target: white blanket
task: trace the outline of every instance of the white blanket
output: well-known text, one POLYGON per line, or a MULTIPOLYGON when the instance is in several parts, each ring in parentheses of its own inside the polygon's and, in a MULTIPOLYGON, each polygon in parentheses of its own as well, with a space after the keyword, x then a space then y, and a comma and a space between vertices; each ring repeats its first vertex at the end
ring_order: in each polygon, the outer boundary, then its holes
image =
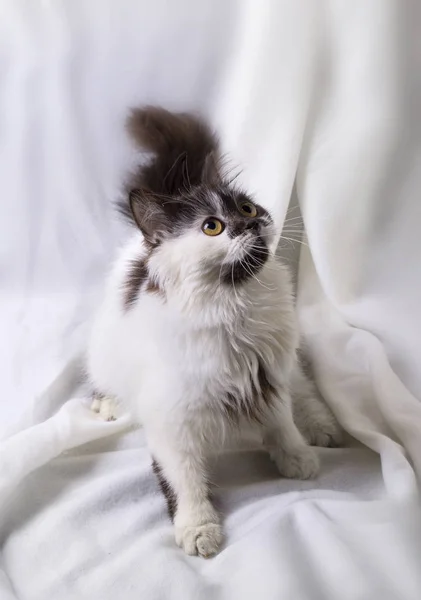
POLYGON ((293 600, 419 599, 421 592, 421 530, 418 479, 421 475, 421 237, 418 232, 421 215, 421 74, 417 0, 259 0, 145 1, 133 0, 1 0, 0 5, 0 314, 1 416, 4 433, 0 447, 0 600, 236 599, 293 600), (122 126, 128 107, 148 102, 184 110, 195 109, 211 118, 235 164, 244 167, 242 180, 283 224, 294 179, 308 236, 300 262, 298 303, 300 320, 314 362, 319 387, 350 436, 346 449, 320 451, 323 472, 315 482, 282 481, 264 454, 250 450, 222 456, 215 470, 216 500, 226 518, 227 542, 221 554, 209 561, 186 556, 176 547, 163 501, 152 473, 141 429, 131 429, 127 414, 112 423, 103 423, 87 409, 86 395, 75 377, 86 325, 101 293, 101 284, 114 251, 125 232, 111 207, 134 156, 122 126))

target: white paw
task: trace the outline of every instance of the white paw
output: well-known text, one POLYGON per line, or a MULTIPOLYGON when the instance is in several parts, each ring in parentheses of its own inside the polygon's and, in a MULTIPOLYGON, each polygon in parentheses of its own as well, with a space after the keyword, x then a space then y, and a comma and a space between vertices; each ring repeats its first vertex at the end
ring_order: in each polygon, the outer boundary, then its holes
POLYGON ((303 446, 303 448, 290 454, 286 454, 283 450, 276 449, 271 455, 277 466, 280 472, 284 477, 294 479, 309 479, 317 476, 319 469, 319 460, 314 450, 307 446, 303 446))
POLYGON ((198 555, 202 557, 207 558, 217 554, 223 541, 223 533, 221 525, 214 523, 207 523, 207 524, 196 526, 189 526, 175 529, 176 543, 189 555, 198 555))
POLYGON ((106 421, 113 421, 117 419, 118 406, 118 402, 112 397, 95 395, 90 409, 97 413, 98 413, 101 418, 106 421))
POLYGON ((101 404, 101 397, 97 395, 94 395, 91 406, 91 410, 94 412, 99 413, 101 404))

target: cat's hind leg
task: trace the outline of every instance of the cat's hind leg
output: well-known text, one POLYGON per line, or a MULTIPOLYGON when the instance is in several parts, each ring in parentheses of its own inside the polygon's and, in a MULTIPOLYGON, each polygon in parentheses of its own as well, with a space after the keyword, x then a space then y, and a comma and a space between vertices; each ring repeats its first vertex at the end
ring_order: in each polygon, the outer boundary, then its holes
POLYGON ((271 409, 263 426, 263 439, 271 457, 275 462, 281 474, 285 477, 295 479, 307 479, 317 476, 319 469, 319 461, 315 452, 306 442, 296 425, 293 419, 290 395, 288 391, 280 388, 276 392, 270 392, 270 401, 271 409))
POLYGON ((343 432, 335 417, 330 409, 320 396, 315 385, 304 373, 298 364, 294 371, 292 379, 292 401, 294 421, 302 434, 310 445, 322 447, 337 447, 342 444, 343 432))

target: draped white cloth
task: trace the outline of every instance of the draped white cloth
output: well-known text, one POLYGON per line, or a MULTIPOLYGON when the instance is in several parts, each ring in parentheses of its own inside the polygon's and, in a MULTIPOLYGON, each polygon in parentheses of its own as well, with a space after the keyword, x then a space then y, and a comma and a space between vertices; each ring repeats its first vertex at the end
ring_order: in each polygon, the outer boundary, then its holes
POLYGON ((2 383, 0 402, 3 436, 0 445, 0 596, 2 600, 218 599, 419 599, 421 591, 421 536, 419 484, 421 473, 421 197, 421 47, 420 42, 421 10, 416 0, 205 0, 201 1, 75 0, 0 0, 0 359, 2 383), (126 233, 111 207, 125 174, 135 158, 122 126, 129 106, 153 102, 174 109, 201 111, 216 126, 234 165, 243 167, 242 180, 283 224, 294 180, 308 238, 301 254, 297 307, 320 389, 350 435, 346 449, 320 451, 323 471, 316 482, 283 481, 261 452, 244 452, 222 457, 215 473, 217 502, 226 517, 227 543, 220 555, 208 561, 186 556, 176 547, 164 505, 151 469, 141 430, 131 430, 126 414, 113 423, 101 423, 87 408, 84 390, 78 388, 75 374, 86 325, 99 298, 103 280, 114 251, 126 233))

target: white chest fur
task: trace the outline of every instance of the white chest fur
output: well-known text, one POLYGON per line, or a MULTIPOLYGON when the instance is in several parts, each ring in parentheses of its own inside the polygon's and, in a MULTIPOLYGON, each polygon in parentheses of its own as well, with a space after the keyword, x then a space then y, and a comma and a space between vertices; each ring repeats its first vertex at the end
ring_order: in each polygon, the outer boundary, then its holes
POLYGON ((166 296, 141 290, 135 303, 128 308, 123 305, 123 290, 134 248, 139 248, 139 235, 124 250, 115 265, 103 302, 94 322, 88 350, 87 367, 93 386, 103 394, 115 396, 123 402, 128 402, 137 418, 143 423, 160 419, 185 420, 199 411, 216 413, 225 399, 246 403, 259 383, 259 368, 263 362, 272 380, 281 383, 289 377, 298 340, 292 303, 291 287, 288 272, 272 258, 259 274, 259 280, 252 279, 240 288, 215 291, 204 286, 193 288, 187 283, 177 290, 169 289, 166 296))

